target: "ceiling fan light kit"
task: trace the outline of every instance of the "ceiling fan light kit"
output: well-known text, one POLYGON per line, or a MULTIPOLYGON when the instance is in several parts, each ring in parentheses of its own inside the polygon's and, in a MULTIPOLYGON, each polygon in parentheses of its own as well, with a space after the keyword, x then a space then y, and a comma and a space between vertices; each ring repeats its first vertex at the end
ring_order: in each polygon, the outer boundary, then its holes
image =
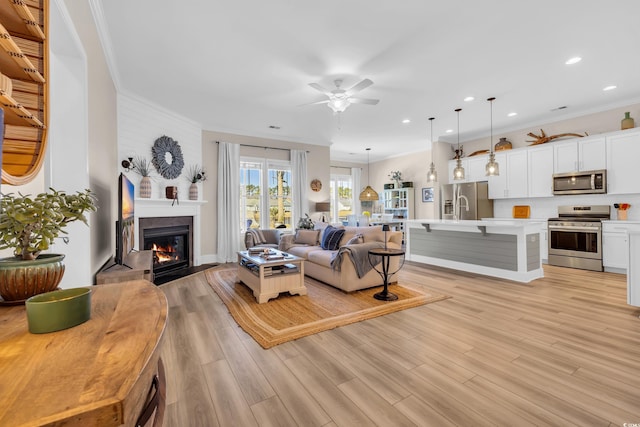
POLYGON ((326 104, 335 113, 343 113, 351 104, 360 104, 375 105, 380 101, 376 99, 359 98, 353 97, 354 94, 372 85, 374 83, 369 79, 365 79, 350 88, 346 90, 341 87, 343 82, 342 78, 334 80, 335 89, 331 90, 327 89, 316 83, 311 83, 308 85, 324 94, 330 99, 323 101, 311 103, 314 104, 326 104))

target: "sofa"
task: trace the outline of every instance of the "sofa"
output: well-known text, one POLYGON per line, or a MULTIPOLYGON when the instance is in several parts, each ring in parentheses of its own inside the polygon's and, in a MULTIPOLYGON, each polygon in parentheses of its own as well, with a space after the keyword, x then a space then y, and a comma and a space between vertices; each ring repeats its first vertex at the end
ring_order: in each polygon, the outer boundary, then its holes
POLYGON ((281 229, 248 229, 245 234, 244 239, 245 247, 248 249, 252 247, 278 248, 281 238, 281 229))
MULTIPOLYGON (((322 249, 321 243, 327 228, 316 230, 297 230, 295 234, 283 235, 280 240, 279 249, 283 251, 305 259, 304 270, 306 275, 347 292, 368 288, 381 285, 383 281, 379 273, 372 269, 367 272, 362 277, 358 277, 356 267, 346 251, 356 245, 363 245, 362 249, 373 246, 377 241, 380 247, 384 246, 385 234, 380 226, 362 227, 340 226, 344 231, 336 250, 322 249), (339 260, 340 270, 332 268, 332 259, 337 256, 343 257, 339 260)), ((399 249, 402 247, 402 233, 397 231, 390 231, 386 233, 387 239, 387 247, 399 249)), ((390 271, 396 271, 402 261, 397 257, 391 257, 390 266, 390 271)), ((396 281, 392 278, 392 282, 396 281)))

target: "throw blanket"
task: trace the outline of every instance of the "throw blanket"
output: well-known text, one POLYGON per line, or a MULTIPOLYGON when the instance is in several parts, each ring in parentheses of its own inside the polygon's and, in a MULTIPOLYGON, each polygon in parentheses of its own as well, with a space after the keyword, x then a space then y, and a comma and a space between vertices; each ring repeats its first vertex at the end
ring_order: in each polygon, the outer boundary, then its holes
POLYGON ((250 246, 267 243, 264 235, 261 230, 251 229, 251 228, 247 230, 247 234, 252 238, 253 242, 250 246))
POLYGON ((361 278, 369 272, 373 268, 371 264, 376 265, 381 262, 381 257, 377 256, 371 256, 371 263, 368 254, 369 249, 384 248, 384 242, 368 242, 366 243, 347 245, 340 247, 334 256, 331 261, 331 266, 333 270, 341 271, 340 270, 342 262, 344 256, 349 256, 355 268, 358 278, 361 278))

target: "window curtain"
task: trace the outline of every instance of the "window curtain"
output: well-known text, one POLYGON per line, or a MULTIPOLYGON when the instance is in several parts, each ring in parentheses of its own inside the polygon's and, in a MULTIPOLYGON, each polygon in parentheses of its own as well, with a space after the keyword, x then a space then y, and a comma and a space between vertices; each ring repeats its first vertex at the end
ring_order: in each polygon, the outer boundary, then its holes
POLYGON ((293 210, 292 215, 292 224, 294 227, 297 225, 299 218, 304 217, 308 210, 307 187, 307 152, 303 150, 291 150, 290 153, 291 161, 292 181, 291 186, 292 206, 293 210))
POLYGON ((361 168, 351 168, 352 184, 352 198, 353 214, 357 215, 361 215, 361 204, 359 198, 360 192, 362 191, 361 182, 361 175, 362 173, 361 168))
POLYGON ((217 202, 218 210, 217 233, 218 234, 217 253, 219 262, 237 262, 237 253, 240 249, 241 235, 239 219, 240 191, 240 146, 235 144, 219 142, 218 166, 217 202))

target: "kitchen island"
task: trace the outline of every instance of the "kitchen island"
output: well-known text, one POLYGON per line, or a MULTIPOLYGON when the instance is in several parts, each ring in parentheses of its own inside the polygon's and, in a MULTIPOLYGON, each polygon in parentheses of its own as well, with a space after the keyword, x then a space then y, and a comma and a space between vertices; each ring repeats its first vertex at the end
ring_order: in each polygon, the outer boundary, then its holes
POLYGON ((418 219, 406 221, 406 256, 407 260, 526 283, 544 276, 540 251, 540 233, 546 231, 546 223, 533 221, 449 220, 418 219))

